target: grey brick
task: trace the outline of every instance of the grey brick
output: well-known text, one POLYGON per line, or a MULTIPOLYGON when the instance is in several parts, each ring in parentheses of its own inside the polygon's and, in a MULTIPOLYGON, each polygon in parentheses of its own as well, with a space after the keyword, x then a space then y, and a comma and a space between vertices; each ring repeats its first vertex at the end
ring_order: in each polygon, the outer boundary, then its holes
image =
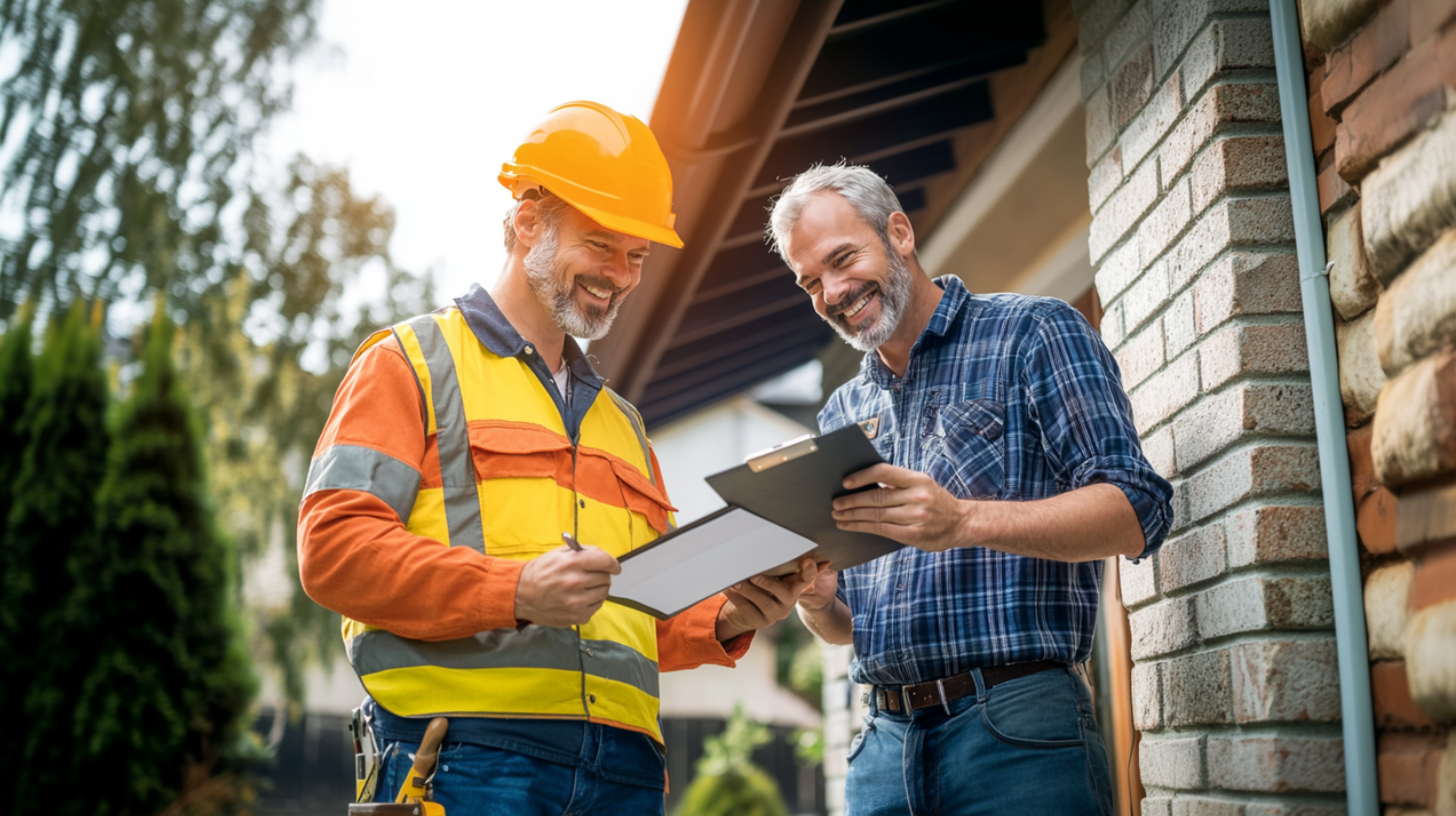
POLYGON ((1158 728, 1163 724, 1162 711, 1160 670, 1161 662, 1135 664, 1131 670, 1131 692, 1134 727, 1141 731, 1158 728))
POLYGON ((1208 781, 1211 786, 1233 790, 1267 791, 1280 793, 1297 791, 1334 792, 1344 790, 1344 758, 1341 740, 1333 738, 1253 737, 1210 737, 1207 748, 1208 781))
POLYGON ((1115 147, 1091 168, 1088 179, 1089 204, 1092 212, 1096 213, 1123 181, 1120 147, 1115 147))
POLYGON ((1208 83, 1230 71, 1249 68, 1274 68, 1274 58, 1271 21, 1265 17, 1215 21, 1203 30, 1195 37, 1178 69, 1186 96, 1190 99, 1198 95, 1208 83))
POLYGON ((1108 348, 1115 351, 1125 340, 1122 317, 1124 309, 1120 303, 1113 303, 1105 307, 1099 330, 1108 348))
POLYGON ((1124 310, 1124 326, 1130 332, 1136 331, 1141 327, 1168 303, 1170 291, 1165 264, 1159 263, 1146 269, 1134 284, 1127 290, 1122 299, 1124 310))
POLYGON ((1135 115, 1139 113, 1151 97, 1154 86, 1152 75, 1152 51, 1150 43, 1132 52, 1111 74, 1113 122, 1118 129, 1124 129, 1135 115))
POLYGON ((1086 53, 1100 46, 1132 3, 1132 0, 1097 0, 1078 13, 1078 33, 1082 52, 1086 53))
MULTIPOLYGON (((1103 258, 1095 274, 1095 281, 1101 300, 1110 308, 1128 287, 1134 283, 1142 272, 1139 262, 1140 253, 1135 235, 1131 240, 1125 242, 1103 258)), ((1104 312, 1104 325, 1107 319, 1104 312)))
POLYGON ((1199 332, 1197 326, 1195 300, 1195 291, 1189 290, 1178 296, 1164 314, 1163 321, 1166 354, 1170 357, 1176 357, 1189 348, 1199 339, 1199 332))
POLYGON ((1227 131, 1231 125, 1262 123, 1275 127, 1280 120, 1280 114, 1277 88, 1272 84, 1235 84, 1225 83, 1211 87, 1200 97, 1191 100, 1187 113, 1160 148, 1161 181, 1165 188, 1189 166, 1194 157, 1212 138, 1227 131))
POLYGON ((1091 168, 1097 161, 1116 140, 1117 132, 1113 125, 1111 102, 1111 88, 1106 84, 1091 93, 1085 103, 1086 164, 1091 168))
POLYGON ((1245 510, 1225 520, 1229 553, 1228 559, 1231 567, 1235 568, 1257 564, 1270 564, 1297 561, 1322 560, 1328 558, 1324 509, 1318 506, 1267 506, 1245 510))
POLYGON ((1090 260, 1094 265, 1099 264, 1108 251, 1133 229, 1136 224, 1153 205, 1158 197, 1156 169, 1151 163, 1131 175, 1119 190, 1114 193, 1094 217, 1090 230, 1089 243, 1090 260))
POLYGON ((1142 816, 1172 816, 1172 799, 1165 797, 1147 797, 1142 800, 1141 812, 1142 816))
POLYGON ((1190 180, 1185 178, 1167 191, 1154 209, 1144 220, 1139 229, 1139 240, 1142 267, 1147 268, 1191 223, 1190 194, 1190 180))
POLYGON ((1192 598, 1163 599, 1153 605, 1131 612, 1129 619, 1132 642, 1130 651, 1134 660, 1138 661, 1183 649, 1197 643, 1197 632, 1192 598))
POLYGON ((1144 434, 1196 399, 1199 393, 1199 363, 1197 354, 1189 353, 1176 360, 1132 391, 1129 396, 1132 405, 1135 424, 1140 434, 1144 434))
POLYGON ((1202 798, 1179 798, 1174 801, 1173 816, 1245 816, 1244 804, 1240 802, 1202 798))
POLYGON ((1317 450, 1311 445, 1272 444, 1266 446, 1245 448, 1232 451, 1175 487, 1175 525, 1180 527, 1194 524, 1250 497, 1280 493, 1316 491, 1319 486, 1317 450))
POLYGON ((1199 634, 1206 640, 1233 634, 1271 630, 1292 630, 1325 629, 1333 626, 1333 615, 1329 579, 1322 577, 1294 577, 1276 578, 1248 577, 1215 587, 1200 594, 1197 601, 1197 617, 1199 634))
POLYGON ((1176 657, 1163 662, 1163 697, 1167 724, 1174 727, 1194 725, 1227 723, 1232 721, 1229 661, 1227 651, 1220 650, 1176 657))
POLYGON ((1123 603, 1130 609, 1134 609, 1156 598, 1156 581, 1155 572, 1157 555, 1136 564, 1126 560, 1119 562, 1119 570, 1123 603))
POLYGON ((1153 26, 1152 11, 1153 0, 1139 0, 1113 28, 1103 43, 1102 50, 1106 57, 1108 65, 1117 65, 1141 46, 1148 46, 1150 58, 1153 26))
POLYGON ((1237 645, 1229 651, 1232 668, 1234 719, 1241 724, 1276 722, 1333 722, 1341 719, 1337 660, 1335 643, 1332 638, 1310 641, 1264 641, 1237 645))
POLYGON ((1106 82, 1105 62, 1100 48, 1084 55, 1080 73, 1081 98, 1085 104, 1092 94, 1103 86, 1106 82))
POLYGON ((1204 391, 1214 391, 1237 377, 1252 374, 1286 374, 1306 372, 1309 368, 1304 326, 1296 324, 1248 326, 1236 325, 1219 330, 1199 344, 1200 374, 1204 391))
POLYGON ((1165 477, 1171 479, 1177 472, 1174 441, 1171 426, 1166 426, 1160 430, 1153 433, 1140 441, 1145 456, 1156 472, 1165 477))
POLYGON ((1201 213, 1216 200, 1229 193, 1284 189, 1288 187, 1286 160, 1283 139, 1278 136, 1224 137, 1211 143, 1197 158, 1192 171, 1192 212, 1201 213))
POLYGON ((1123 149, 1124 167, 1135 167, 1144 160, 1169 131, 1182 112, 1182 97, 1176 76, 1154 87, 1152 95, 1147 104, 1127 125, 1118 140, 1123 149))
POLYGON ((1197 331, 1206 335, 1231 318, 1238 316, 1301 312, 1302 308, 1298 277, 1298 259, 1293 254, 1266 254, 1237 252, 1222 257, 1198 277, 1194 285, 1196 304, 1197 331))
POLYGON ((1154 8, 1157 76, 1163 77, 1176 65, 1184 50, 1194 37, 1207 23, 1211 14, 1220 13, 1262 11, 1267 9, 1267 0, 1158 0, 1154 8))
POLYGON ((1140 769, 1143 782, 1150 787, 1190 790, 1202 788, 1205 783, 1205 737, 1200 736, 1191 738, 1171 738, 1153 739, 1146 736, 1140 744, 1140 769))
POLYGON ((1132 388, 1143 381, 1164 364, 1164 341, 1162 325, 1155 321, 1121 346, 1114 355, 1122 376, 1124 388, 1132 388))
POLYGON ((1204 399, 1174 420, 1173 429, 1179 467, 1185 471, 1193 468, 1252 433, 1313 438, 1314 434, 1312 392, 1308 385, 1265 383, 1243 383, 1230 390, 1204 399))
POLYGON ((1165 594, 1175 592, 1189 586, 1216 578, 1227 570, 1227 550, 1224 527, 1218 523, 1196 529, 1166 542, 1159 552, 1160 568, 1159 572, 1160 590, 1165 594))

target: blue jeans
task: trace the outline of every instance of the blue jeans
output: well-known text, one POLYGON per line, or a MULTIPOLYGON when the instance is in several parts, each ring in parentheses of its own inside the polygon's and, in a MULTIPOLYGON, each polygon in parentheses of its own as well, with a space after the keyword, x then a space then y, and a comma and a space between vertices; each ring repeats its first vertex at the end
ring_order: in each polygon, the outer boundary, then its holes
POLYGON ((1085 684, 1070 669, 1053 669, 1002 683, 986 692, 978 669, 974 673, 978 695, 950 702, 948 706, 922 709, 910 714, 877 710, 873 702, 864 729, 850 748, 846 793, 848 816, 876 816, 880 814, 1087 814, 1109 816, 1112 812, 1110 775, 1104 747, 1085 684))
MULTIPOLYGON (((579 765, 572 765, 540 759, 515 751, 447 740, 442 747, 432 785, 432 800, 443 804, 449 816, 474 816, 478 814, 522 814, 530 816, 573 816, 580 814, 635 816, 664 814, 664 791, 662 785, 653 788, 604 777, 602 771, 612 768, 614 739, 619 729, 595 724, 586 724, 579 765)), ((379 782, 375 791, 375 801, 392 801, 409 771, 417 743, 385 742, 379 782)))

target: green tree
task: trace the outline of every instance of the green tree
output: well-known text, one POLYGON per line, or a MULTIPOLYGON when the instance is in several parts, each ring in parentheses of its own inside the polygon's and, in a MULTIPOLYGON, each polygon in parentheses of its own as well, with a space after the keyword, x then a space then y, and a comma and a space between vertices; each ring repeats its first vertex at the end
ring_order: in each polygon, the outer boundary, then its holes
POLYGON ((695 767, 697 775, 685 793, 674 816, 787 816, 788 811, 776 783, 763 769, 752 763, 751 756, 755 749, 771 740, 771 734, 767 726, 747 719, 740 706, 736 706, 723 732, 704 741, 705 752, 695 767))
MULTIPOLYGON (((12 485, 19 468, 26 440, 22 430, 21 420, 33 386, 34 368, 31 322, 28 313, 16 321, 0 340, 0 537, 4 536, 5 523, 11 503, 12 485)), ((0 687, 0 698, 4 698, 4 689, 0 687)))
POLYGON ((0 318, 7 317, 22 300, 61 301, 77 291, 109 301, 145 290, 166 292, 176 307, 195 315, 206 296, 238 271, 234 247, 241 239, 236 216, 245 203, 253 139, 290 100, 290 84, 280 81, 280 67, 314 39, 316 0, 8 0, 0 5, 0 43, 20 57, 11 75, 0 78, 0 143, 18 144, 3 169, 4 206, 18 217, 0 238, 0 318))
POLYGON ((146 339, 141 370, 129 397, 116 413, 106 475, 97 498, 97 535, 72 554, 70 565, 77 585, 71 600, 73 634, 87 640, 88 658, 75 669, 81 677, 74 707, 71 780, 82 784, 66 801, 66 810, 74 814, 154 813, 181 794, 217 805, 238 794, 229 771, 245 728, 243 718, 257 687, 236 613, 235 554, 213 520, 198 420, 172 356, 174 329, 164 309, 159 309, 146 339))
POLYGON ((0 741, 0 796, 13 799, 7 813, 23 813, 35 810, 31 790, 52 780, 35 774, 64 774, 69 762, 69 709, 76 686, 75 668, 86 659, 91 645, 79 639, 56 637, 59 632, 74 629, 66 602, 75 588, 67 560, 79 548, 95 547, 95 495, 105 475, 107 443, 105 420, 109 388, 100 365, 99 313, 88 316, 84 303, 78 302, 52 322, 19 427, 25 441, 3 540, 3 602, 0 606, 0 628, 4 632, 6 679, 0 714, 19 727, 13 739, 0 741))

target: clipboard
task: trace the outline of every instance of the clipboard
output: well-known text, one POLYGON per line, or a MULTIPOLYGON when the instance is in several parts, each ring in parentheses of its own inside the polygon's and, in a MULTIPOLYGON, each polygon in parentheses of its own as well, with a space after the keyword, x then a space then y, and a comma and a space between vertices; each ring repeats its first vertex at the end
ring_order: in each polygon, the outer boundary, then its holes
POLYGON ((847 426, 823 436, 802 437, 749 457, 744 464, 707 477, 707 482, 729 506, 661 537, 646 546, 618 558, 623 573, 613 578, 610 600, 665 619, 742 580, 761 573, 781 575, 796 571, 798 559, 807 554, 819 561, 831 561, 835 570, 852 567, 902 548, 900 543, 877 535, 839 530, 832 516, 832 499, 854 492, 842 488, 843 477, 883 461, 869 440, 871 422, 847 426))

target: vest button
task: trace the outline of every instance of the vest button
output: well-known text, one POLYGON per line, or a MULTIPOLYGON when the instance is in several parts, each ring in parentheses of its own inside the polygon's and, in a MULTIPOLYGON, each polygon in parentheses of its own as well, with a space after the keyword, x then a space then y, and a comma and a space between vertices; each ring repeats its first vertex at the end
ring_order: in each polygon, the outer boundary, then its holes
POLYGON ((596 698, 594 694, 590 695, 589 696, 589 702, 593 704, 596 702, 596 698))
POLYGON ((586 650, 586 655, 590 657, 594 656, 594 653, 592 649, 588 648, 586 650))
POLYGON ((579 499, 579 505, 582 509, 583 508, 585 507, 585 503, 584 499, 579 499))
POLYGON ((524 352, 528 355, 533 354, 533 347, 527 344, 524 348, 524 352))

